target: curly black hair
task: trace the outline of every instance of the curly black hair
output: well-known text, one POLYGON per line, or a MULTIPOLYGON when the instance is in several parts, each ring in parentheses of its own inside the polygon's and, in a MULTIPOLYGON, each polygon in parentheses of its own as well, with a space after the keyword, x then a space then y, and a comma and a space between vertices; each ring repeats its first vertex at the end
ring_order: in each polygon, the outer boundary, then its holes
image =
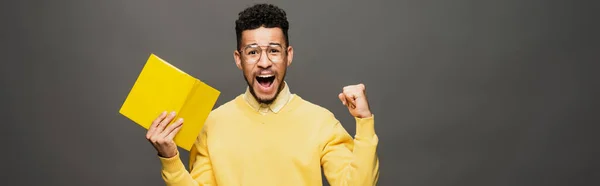
POLYGON ((289 24, 287 20, 286 13, 283 9, 271 4, 256 4, 252 6, 245 9, 238 14, 239 15, 238 20, 235 21, 236 26, 235 26, 237 41, 237 49, 240 50, 241 40, 241 36, 242 32, 246 30, 250 30, 258 28, 262 26, 266 28, 272 28, 277 27, 281 28, 285 37, 285 46, 289 46, 289 42, 288 35, 289 24))

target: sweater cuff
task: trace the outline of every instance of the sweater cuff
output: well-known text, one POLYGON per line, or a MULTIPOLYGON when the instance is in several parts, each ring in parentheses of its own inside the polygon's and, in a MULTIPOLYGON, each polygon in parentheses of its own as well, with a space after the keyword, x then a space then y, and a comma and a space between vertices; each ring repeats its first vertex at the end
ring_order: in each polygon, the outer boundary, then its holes
POLYGON ((180 170, 185 168, 180 158, 178 151, 177 154, 174 156, 169 158, 165 158, 160 156, 158 156, 160 160, 162 166, 162 170, 166 172, 167 173, 174 173, 180 171, 180 170))
POLYGON ((365 138, 370 139, 374 137, 375 137, 374 120, 374 115, 372 115, 372 116, 364 118, 355 117, 356 123, 356 137, 359 138, 365 138))

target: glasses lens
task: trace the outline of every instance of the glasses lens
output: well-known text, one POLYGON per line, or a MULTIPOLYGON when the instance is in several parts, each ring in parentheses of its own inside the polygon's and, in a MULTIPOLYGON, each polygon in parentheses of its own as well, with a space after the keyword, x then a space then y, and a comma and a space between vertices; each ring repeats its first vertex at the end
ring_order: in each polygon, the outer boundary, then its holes
POLYGON ((245 60, 251 63, 257 62, 261 55, 261 48, 255 45, 252 45, 247 47, 243 50, 243 56, 247 59, 245 60))
POLYGON ((278 62, 282 61, 283 55, 283 50, 281 46, 277 45, 273 45, 269 47, 267 51, 268 53, 269 59, 274 62, 278 62))

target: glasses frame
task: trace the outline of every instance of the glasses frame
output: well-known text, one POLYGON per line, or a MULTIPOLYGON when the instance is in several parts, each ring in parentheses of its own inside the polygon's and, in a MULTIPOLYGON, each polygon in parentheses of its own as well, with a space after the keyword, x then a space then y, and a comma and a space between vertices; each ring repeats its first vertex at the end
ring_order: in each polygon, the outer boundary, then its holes
POLYGON ((261 59, 263 55, 262 54, 269 50, 272 46, 276 46, 281 48, 282 52, 282 56, 280 61, 276 61, 272 60, 268 53, 268 51, 266 55, 270 62, 276 63, 280 63, 284 61, 285 61, 285 57, 287 57, 287 48, 278 43, 271 43, 268 45, 261 45, 263 46, 253 43, 255 44, 250 44, 245 46, 243 49, 237 51, 240 53, 242 59, 246 62, 250 64, 254 64, 261 60, 261 59), (259 56, 255 61, 253 60, 249 60, 245 53, 246 50, 253 46, 257 46, 255 47, 260 48, 259 52, 260 52, 259 56), (263 47, 267 47, 265 48, 263 50, 263 47))

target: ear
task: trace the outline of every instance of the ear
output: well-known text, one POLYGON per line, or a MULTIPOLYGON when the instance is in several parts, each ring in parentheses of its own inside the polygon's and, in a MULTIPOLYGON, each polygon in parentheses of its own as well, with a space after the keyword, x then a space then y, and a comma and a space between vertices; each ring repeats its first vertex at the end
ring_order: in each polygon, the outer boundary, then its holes
POLYGON ((240 56, 240 54, 238 50, 234 50, 233 54, 236 65, 240 70, 242 70, 242 66, 240 56))
POLYGON ((288 46, 287 51, 287 66, 290 66, 292 62, 293 58, 293 48, 292 46, 288 46))

